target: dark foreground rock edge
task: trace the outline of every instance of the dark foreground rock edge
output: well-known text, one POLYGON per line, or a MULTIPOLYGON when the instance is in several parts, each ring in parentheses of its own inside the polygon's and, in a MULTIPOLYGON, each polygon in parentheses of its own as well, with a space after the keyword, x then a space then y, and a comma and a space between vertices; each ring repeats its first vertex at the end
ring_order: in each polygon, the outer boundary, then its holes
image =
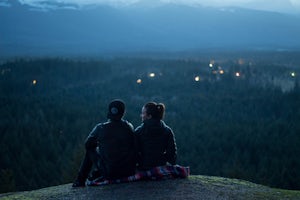
POLYGON ((158 199, 193 199, 197 200, 224 199, 252 199, 300 199, 300 191, 294 191, 275 189, 242 180, 208 176, 192 175, 185 179, 172 179, 156 181, 142 181, 127 183, 113 184, 109 185, 79 188, 72 188, 70 184, 55 186, 37 190, 13 193, 0 194, 0 200, 13 199, 44 199, 48 200, 57 199, 62 199, 66 200, 73 199, 82 199, 86 200, 91 199, 100 199, 107 200, 122 199, 126 200, 139 199, 147 200, 158 199))

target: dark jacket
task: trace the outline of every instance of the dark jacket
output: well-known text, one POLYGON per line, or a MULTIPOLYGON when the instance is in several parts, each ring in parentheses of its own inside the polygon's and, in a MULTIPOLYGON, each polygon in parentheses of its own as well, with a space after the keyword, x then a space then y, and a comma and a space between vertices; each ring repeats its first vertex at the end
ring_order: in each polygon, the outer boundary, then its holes
POLYGON ((115 121, 109 120, 108 122, 99 124, 94 128, 88 137, 85 144, 87 149, 91 148, 93 149, 97 147, 98 152, 100 157, 100 162, 99 166, 102 172, 106 178, 112 179, 126 177, 134 174, 136 165, 136 154, 135 141, 133 127, 130 123, 124 120, 119 120, 115 121))
POLYGON ((175 139, 173 131, 166 125, 163 121, 154 119, 144 120, 143 124, 136 129, 135 132, 137 139, 137 145, 139 156, 138 161, 139 165, 139 169, 146 170, 156 166, 166 165, 167 162, 171 164, 176 164, 176 159, 177 151, 175 139))

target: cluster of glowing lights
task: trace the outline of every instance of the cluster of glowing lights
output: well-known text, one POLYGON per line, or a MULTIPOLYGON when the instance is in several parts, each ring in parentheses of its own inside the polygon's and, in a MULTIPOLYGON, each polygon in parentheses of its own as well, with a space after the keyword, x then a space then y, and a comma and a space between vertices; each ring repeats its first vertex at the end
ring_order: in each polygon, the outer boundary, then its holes
POLYGON ((221 69, 222 70, 214 70, 210 73, 217 75, 215 74, 219 74, 218 73, 222 75, 226 72, 225 71, 221 69))
MULTIPOLYGON (((222 75, 223 74, 225 74, 225 72, 222 68, 221 66, 216 67, 218 68, 218 70, 214 70, 213 69, 212 74, 218 74, 218 73, 222 75)), ((209 67, 212 68, 214 67, 215 61, 213 60, 211 60, 209 64, 209 67)))
MULTIPOLYGON (((220 65, 219 67, 218 65, 218 70, 213 70, 210 72, 214 74, 218 74, 218 73, 222 75, 226 73, 225 72, 220 65)), ((196 75, 198 76, 194 76, 194 81, 196 82, 200 82, 201 80, 200 76, 196 75)), ((148 74, 148 77, 152 78, 156 77, 156 74, 153 72, 152 72, 148 74)), ((142 79, 140 78, 139 77, 136 81, 137 84, 142 84, 142 79)), ((235 72, 235 77, 241 77, 241 73, 239 72, 235 72)), ((214 61, 211 61, 209 65, 210 68, 213 68, 214 66, 214 61)), ((291 72, 290 75, 292 77, 296 77, 296 72, 291 72)), ((32 82, 33 85, 36 85, 38 81, 34 80, 32 82)), ((244 62, 245 61, 241 59, 240 58, 239 63, 243 64, 244 62)), ((159 75, 162 76, 161 72, 159 75)))
MULTIPOLYGON (((148 74, 148 77, 153 78, 157 75, 156 74, 152 72, 148 74)), ((137 84, 142 84, 142 82, 143 82, 141 78, 138 78, 136 81, 137 84)))

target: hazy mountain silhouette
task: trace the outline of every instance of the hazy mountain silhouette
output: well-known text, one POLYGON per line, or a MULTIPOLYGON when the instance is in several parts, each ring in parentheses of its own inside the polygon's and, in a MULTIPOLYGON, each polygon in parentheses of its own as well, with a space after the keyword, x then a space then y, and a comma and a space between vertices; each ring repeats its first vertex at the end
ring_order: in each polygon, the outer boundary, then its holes
POLYGON ((27 5, 22 5, 13 0, 12 7, 0 7, 0 56, 29 55, 57 55, 80 54, 94 54, 106 52, 164 51, 215 49, 239 49, 243 48, 250 49, 292 49, 300 47, 300 17, 298 16, 236 8, 227 8, 221 9, 202 7, 192 7, 172 4, 168 4, 150 7, 138 5, 122 8, 115 8, 107 6, 99 6, 95 8, 75 9, 54 9, 46 11, 38 11, 27 5))

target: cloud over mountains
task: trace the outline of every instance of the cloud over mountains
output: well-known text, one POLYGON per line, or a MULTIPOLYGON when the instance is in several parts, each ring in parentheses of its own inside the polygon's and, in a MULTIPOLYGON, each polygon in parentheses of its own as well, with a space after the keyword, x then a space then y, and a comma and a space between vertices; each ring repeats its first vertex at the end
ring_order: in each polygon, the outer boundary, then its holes
POLYGON ((10 1, 6 0, 0 0, 0 6, 7 6, 12 4, 9 2, 17 1, 22 4, 42 9, 47 9, 70 8, 81 8, 85 6, 102 5, 108 5, 116 7, 124 6, 137 5, 135 4, 154 5, 173 4, 195 6, 200 6, 223 7, 240 7, 244 8, 260 10, 281 12, 286 13, 296 13, 300 14, 300 1, 296 0, 263 0, 265 1, 257 0, 14 0, 10 1))

